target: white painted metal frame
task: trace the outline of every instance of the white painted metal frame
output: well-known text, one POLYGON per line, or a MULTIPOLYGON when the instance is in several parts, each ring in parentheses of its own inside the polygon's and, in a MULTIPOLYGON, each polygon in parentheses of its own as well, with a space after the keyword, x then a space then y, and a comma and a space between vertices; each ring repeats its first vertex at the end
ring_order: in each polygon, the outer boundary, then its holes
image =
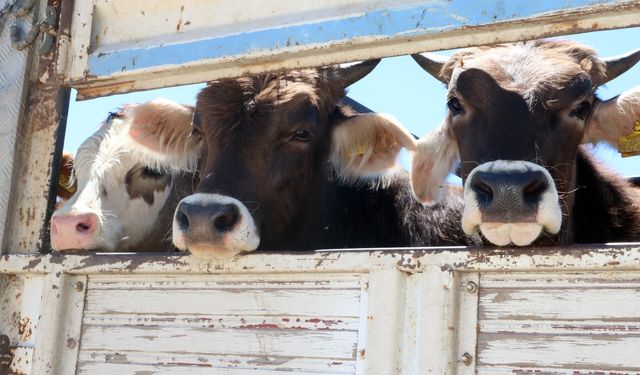
POLYGON ((65 75, 65 82, 79 89, 79 99, 123 92, 199 82, 222 77, 236 76, 267 71, 314 66, 427 51, 534 38, 553 35, 640 25, 640 0, 537 0, 484 1, 466 0, 441 1, 407 0, 398 1, 372 0, 243 0, 231 2, 224 0, 184 0, 172 2, 150 2, 146 0, 93 0, 75 1, 71 43, 67 56, 60 61, 58 73, 65 75))

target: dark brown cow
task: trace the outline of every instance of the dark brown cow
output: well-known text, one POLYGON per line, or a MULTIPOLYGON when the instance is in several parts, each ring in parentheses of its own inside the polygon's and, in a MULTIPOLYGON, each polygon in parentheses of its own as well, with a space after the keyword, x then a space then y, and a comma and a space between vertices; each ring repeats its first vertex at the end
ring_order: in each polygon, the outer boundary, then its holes
POLYGON ((574 42, 556 41, 533 41, 520 43, 465 49, 446 60, 429 55, 415 55, 414 59, 427 71, 448 85, 448 113, 443 126, 420 141, 412 169, 412 181, 416 197, 425 204, 437 200, 438 188, 457 160, 464 183, 465 206, 462 222, 465 233, 474 233, 479 230, 490 242, 497 245, 521 245, 553 243, 625 241, 640 241, 640 195, 627 180, 608 170, 594 160, 581 144, 605 141, 617 147, 618 138, 631 132, 634 123, 640 119, 640 92, 638 88, 603 103, 594 94, 598 87, 622 74, 640 60, 640 51, 610 59, 599 59, 592 48, 574 42))
POLYGON ((460 194, 450 193, 444 203, 432 208, 425 208, 412 198, 408 176, 396 167, 396 155, 402 147, 415 149, 415 139, 393 119, 382 114, 358 114, 339 104, 345 93, 345 87, 368 74, 378 62, 366 62, 345 68, 310 69, 216 81, 199 93, 193 128, 177 129, 159 127, 152 129, 142 127, 132 128, 132 136, 159 153, 182 155, 205 145, 200 165, 202 178, 195 195, 185 198, 178 207, 174 218, 173 239, 175 246, 201 256, 221 258, 256 249, 305 250, 323 248, 449 245, 479 243, 479 237, 466 237, 458 225, 462 207, 460 194), (162 139, 181 139, 185 142, 169 143, 162 139))

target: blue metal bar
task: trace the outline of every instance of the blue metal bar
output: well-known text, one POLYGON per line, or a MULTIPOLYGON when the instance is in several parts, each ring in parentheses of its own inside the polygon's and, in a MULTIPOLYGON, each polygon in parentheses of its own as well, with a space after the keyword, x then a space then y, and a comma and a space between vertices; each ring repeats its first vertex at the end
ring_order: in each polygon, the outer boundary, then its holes
POLYGON ((386 9, 377 9, 359 15, 252 31, 230 35, 214 36, 204 39, 140 48, 125 48, 111 51, 99 50, 88 56, 88 76, 107 76, 125 71, 133 71, 167 65, 177 65, 236 56, 272 55, 326 46, 342 45, 361 38, 380 41, 398 38, 423 38, 444 31, 532 18, 561 11, 574 10, 586 7, 625 4, 627 1, 615 0, 505 0, 497 1, 454 0, 450 1, 433 1, 417 6, 410 6, 386 9))

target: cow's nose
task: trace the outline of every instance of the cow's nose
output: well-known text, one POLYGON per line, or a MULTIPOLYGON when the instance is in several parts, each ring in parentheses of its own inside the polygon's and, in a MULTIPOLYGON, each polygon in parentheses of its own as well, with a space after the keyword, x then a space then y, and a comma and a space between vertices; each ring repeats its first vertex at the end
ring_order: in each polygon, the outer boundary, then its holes
POLYGON ((180 228, 186 233, 201 232, 206 235, 206 231, 214 235, 232 230, 240 220, 240 213, 237 205, 230 203, 225 203, 195 204, 182 201, 176 211, 175 219, 180 228))
POLYGON ((489 172, 479 171, 470 178, 469 186, 475 193, 479 207, 483 215, 483 221, 493 221, 492 218, 500 218, 500 221, 527 221, 531 219, 531 215, 535 213, 544 193, 549 188, 546 175, 542 171, 511 172, 489 172))
POLYGON ((79 249, 90 249, 91 244, 94 242, 97 232, 99 219, 96 214, 90 213, 85 214, 54 216, 51 221, 51 239, 52 247, 56 250, 79 249))

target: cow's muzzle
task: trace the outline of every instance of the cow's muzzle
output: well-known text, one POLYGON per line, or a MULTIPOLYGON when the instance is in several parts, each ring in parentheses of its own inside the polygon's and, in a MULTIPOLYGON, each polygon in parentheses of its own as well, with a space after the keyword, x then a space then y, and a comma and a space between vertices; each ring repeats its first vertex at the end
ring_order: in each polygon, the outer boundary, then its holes
POLYGON ((233 257, 241 252, 252 251, 258 247, 260 238, 252 217, 245 205, 241 202, 231 197, 215 194, 208 194, 198 193, 185 198, 177 206, 173 222, 173 243, 178 249, 188 251, 199 257, 222 259, 233 257))
POLYGON ((465 182, 464 191, 465 207, 463 213, 462 223, 465 233, 472 234, 478 230, 492 243, 499 246, 504 246, 512 243, 519 246, 529 245, 539 237, 543 230, 551 234, 557 234, 561 228, 562 215, 554 182, 547 169, 531 162, 498 160, 482 164, 472 170, 465 182))

